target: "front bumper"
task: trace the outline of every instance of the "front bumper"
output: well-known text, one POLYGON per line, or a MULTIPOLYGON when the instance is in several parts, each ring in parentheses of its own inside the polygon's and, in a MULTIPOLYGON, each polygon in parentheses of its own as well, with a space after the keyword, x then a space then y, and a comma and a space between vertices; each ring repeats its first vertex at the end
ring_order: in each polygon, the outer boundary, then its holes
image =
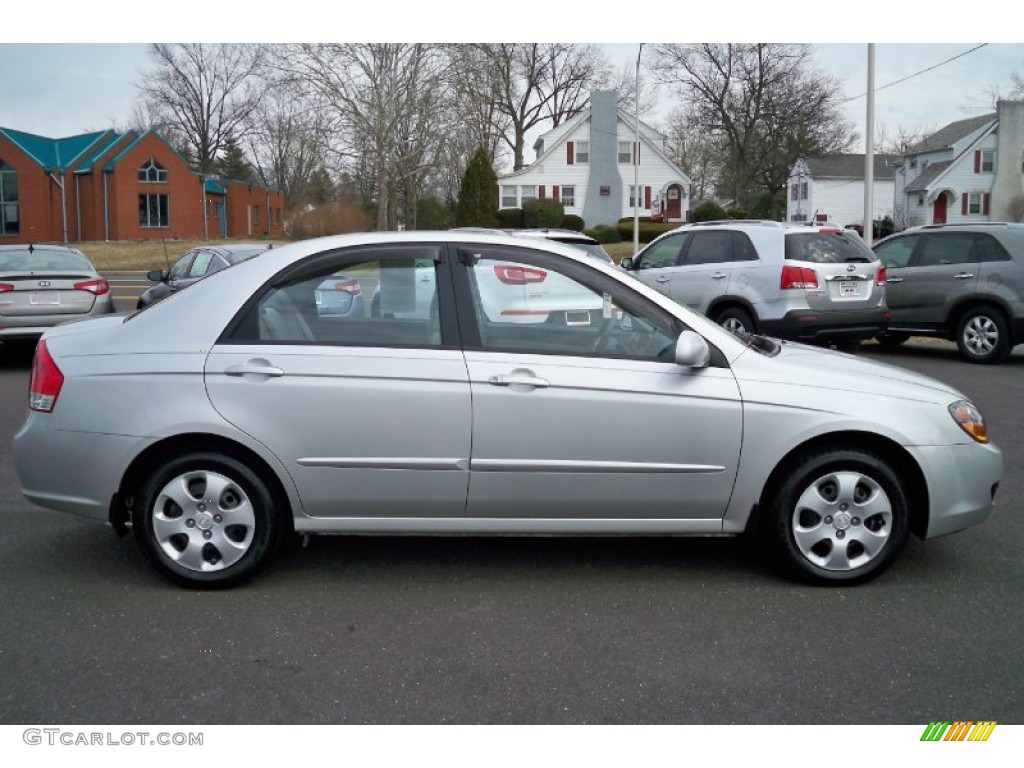
POLYGON ((1000 449, 992 444, 962 444, 951 446, 912 447, 908 449, 924 472, 929 494, 929 518, 925 538, 932 538, 959 531, 983 522, 993 512, 996 487, 1002 478, 1003 462, 1000 449))

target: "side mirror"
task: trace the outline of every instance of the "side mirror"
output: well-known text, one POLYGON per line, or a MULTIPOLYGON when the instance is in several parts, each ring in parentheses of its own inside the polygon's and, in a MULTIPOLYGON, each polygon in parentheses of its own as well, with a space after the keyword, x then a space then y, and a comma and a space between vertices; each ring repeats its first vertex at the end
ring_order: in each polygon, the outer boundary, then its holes
POLYGON ((155 269, 150 271, 146 274, 146 278, 152 282, 162 282, 164 279, 164 273, 159 269, 155 269))
POLYGON ((711 355, 710 348, 703 337, 693 331, 687 330, 681 333, 676 343, 674 359, 678 365, 691 368, 703 368, 709 366, 711 355))
POLYGON ((624 256, 619 262, 619 266, 623 269, 630 272, 633 268, 633 257, 629 256, 624 256))

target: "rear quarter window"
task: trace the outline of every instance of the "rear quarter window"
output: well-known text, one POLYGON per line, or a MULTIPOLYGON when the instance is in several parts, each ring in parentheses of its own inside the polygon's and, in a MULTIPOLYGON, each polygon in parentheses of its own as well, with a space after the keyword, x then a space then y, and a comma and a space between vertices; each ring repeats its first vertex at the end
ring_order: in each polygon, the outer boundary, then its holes
POLYGON ((856 234, 848 234, 844 232, 802 232, 786 235, 785 240, 785 259, 815 263, 864 263, 874 261, 875 255, 856 234))

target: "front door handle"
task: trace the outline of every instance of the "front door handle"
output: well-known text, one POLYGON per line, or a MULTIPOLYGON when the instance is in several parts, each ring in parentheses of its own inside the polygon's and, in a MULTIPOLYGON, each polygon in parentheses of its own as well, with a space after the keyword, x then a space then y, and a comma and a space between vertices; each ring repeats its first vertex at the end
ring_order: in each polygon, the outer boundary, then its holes
POLYGON ((660 276, 656 278, 656 282, 663 283, 670 282, 670 277, 660 276))
POLYGON ((227 366, 224 370, 224 374, 230 376, 239 377, 247 375, 252 375, 268 377, 279 377, 284 375, 284 369, 270 365, 266 360, 251 360, 243 364, 227 366))
POLYGON ((715 280, 720 280, 726 278, 727 276, 725 273, 717 272, 710 277, 715 280))
POLYGON ((488 378, 488 383, 494 386, 511 386, 518 385, 539 388, 545 388, 550 386, 550 381, 536 376, 521 374, 512 374, 510 375, 496 375, 488 378))
POLYGON ((975 278, 973 273, 962 272, 954 276, 954 279, 961 280, 975 278))
POLYGON ((900 277, 889 277, 887 278, 886 279, 886 283, 900 283, 904 281, 904 278, 900 277))

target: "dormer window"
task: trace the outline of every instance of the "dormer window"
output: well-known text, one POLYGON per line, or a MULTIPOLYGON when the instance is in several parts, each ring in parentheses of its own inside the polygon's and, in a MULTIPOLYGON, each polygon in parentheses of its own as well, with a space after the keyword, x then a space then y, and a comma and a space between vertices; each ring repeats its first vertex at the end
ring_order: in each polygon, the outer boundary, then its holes
POLYGON ((167 182, 168 178, 168 173, 166 169, 155 160, 155 158, 150 158, 146 163, 139 167, 138 172, 138 180, 142 182, 156 183, 159 182, 167 182))

